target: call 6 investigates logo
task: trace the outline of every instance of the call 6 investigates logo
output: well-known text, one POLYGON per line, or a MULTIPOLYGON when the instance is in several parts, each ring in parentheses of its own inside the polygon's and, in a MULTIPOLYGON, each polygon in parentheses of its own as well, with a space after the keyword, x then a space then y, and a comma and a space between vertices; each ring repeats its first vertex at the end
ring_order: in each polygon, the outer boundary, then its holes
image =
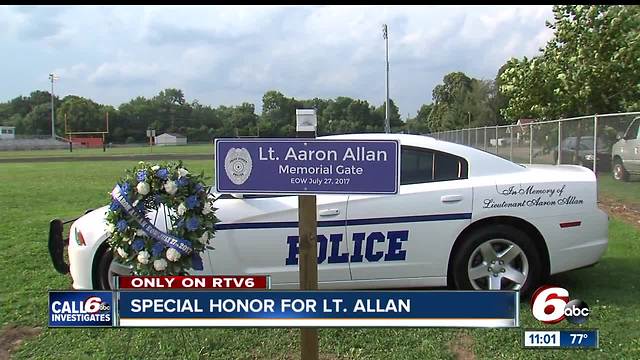
POLYGON ((545 285, 538 288, 532 296, 531 303, 533 316, 540 321, 549 324, 554 324, 559 322, 566 318, 571 324, 581 324, 587 321, 590 311, 588 305, 583 301, 578 299, 570 300, 568 291, 563 288, 549 285, 545 285))
POLYGON ((83 327, 100 326, 107 327, 112 326, 114 310, 113 306, 114 302, 113 295, 110 291, 49 291, 49 327, 83 327))

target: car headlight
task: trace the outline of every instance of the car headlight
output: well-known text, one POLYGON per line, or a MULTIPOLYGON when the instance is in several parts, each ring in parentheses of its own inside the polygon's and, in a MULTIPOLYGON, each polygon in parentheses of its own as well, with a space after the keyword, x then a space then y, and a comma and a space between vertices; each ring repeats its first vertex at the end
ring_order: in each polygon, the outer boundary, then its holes
POLYGON ((586 156, 585 154, 585 159, 589 161, 592 161, 594 159, 594 155, 592 154, 587 154, 586 156))

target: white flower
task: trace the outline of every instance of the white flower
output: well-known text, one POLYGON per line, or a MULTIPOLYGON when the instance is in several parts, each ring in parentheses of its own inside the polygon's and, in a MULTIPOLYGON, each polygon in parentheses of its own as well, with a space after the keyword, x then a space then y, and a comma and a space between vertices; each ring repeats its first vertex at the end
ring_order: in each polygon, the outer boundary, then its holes
POLYGON ((138 253, 137 259, 139 263, 143 264, 147 264, 149 263, 150 255, 148 252, 143 250, 138 253))
POLYGON ((177 191, 178 188, 175 182, 170 180, 164 184, 164 188, 167 193, 171 195, 174 195, 177 191))
POLYGON ((109 233, 114 233, 116 228, 115 229, 115 225, 112 223, 107 223, 106 227, 106 231, 109 233))
POLYGON ((158 165, 154 165, 156 166, 151 167, 151 170, 156 171, 160 169, 160 166, 158 165))
POLYGON ((181 256, 179 252, 173 248, 169 248, 166 252, 166 258, 170 261, 174 262, 178 260, 179 260, 180 256, 181 256))
POLYGON ((190 173, 185 169, 183 168, 178 168, 180 169, 177 169, 179 176, 179 177, 183 177, 187 175, 188 174, 190 173))
POLYGON ((116 249, 120 257, 125 258, 127 258, 128 257, 128 253, 123 249, 120 247, 119 247, 116 249))
POLYGON ((210 235, 208 231, 205 231, 201 237, 199 238, 198 239, 199 242, 204 244, 208 242, 210 235))
POLYGON ((145 164, 144 161, 139 161, 138 164, 140 165, 144 165, 145 164))
POLYGON ((206 215, 212 212, 213 212, 213 202, 209 201, 206 201, 204 204, 202 212, 203 215, 206 215))
POLYGON ((143 195, 147 195, 150 191, 150 186, 148 183, 144 182, 139 182, 136 187, 139 194, 143 195))
POLYGON ((153 265, 156 271, 162 271, 166 269, 167 265, 167 264, 166 260, 162 259, 159 259, 154 261, 153 265))
POLYGON ((146 234, 142 229, 138 229, 136 232, 136 235, 140 237, 145 236, 146 236, 146 234))
POLYGON ((130 244, 131 244, 132 240, 128 237, 127 236, 123 236, 122 240, 127 243, 130 244))
POLYGON ((184 203, 180 203, 177 210, 178 215, 183 216, 187 209, 184 203))

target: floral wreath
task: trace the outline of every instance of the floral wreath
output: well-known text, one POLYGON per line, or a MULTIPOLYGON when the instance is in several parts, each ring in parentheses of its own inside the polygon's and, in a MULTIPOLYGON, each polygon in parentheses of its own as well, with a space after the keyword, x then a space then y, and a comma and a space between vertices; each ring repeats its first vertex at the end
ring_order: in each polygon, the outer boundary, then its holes
POLYGON ((131 266, 135 275, 185 275, 188 269, 202 270, 203 266, 200 254, 215 234, 215 223, 218 222, 213 205, 213 197, 208 194, 209 187, 203 185, 204 173, 193 175, 179 162, 152 164, 141 161, 132 169, 126 170, 126 174, 116 185, 111 194, 112 200, 107 213, 107 231, 111 234, 108 243, 115 259, 122 264, 131 266), (168 231, 164 232, 158 229, 147 219, 146 214, 153 210, 158 211, 162 205, 166 206, 165 210, 172 224, 167 224, 168 231))

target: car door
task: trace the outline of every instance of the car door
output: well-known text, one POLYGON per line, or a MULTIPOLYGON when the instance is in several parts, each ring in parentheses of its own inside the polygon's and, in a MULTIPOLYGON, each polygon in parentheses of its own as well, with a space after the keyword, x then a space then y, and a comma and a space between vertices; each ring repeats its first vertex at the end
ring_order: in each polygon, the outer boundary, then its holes
MULTIPOLYGON (((214 272, 220 274, 271 274, 272 285, 297 287, 299 279, 298 270, 298 196, 278 196, 246 195, 242 198, 236 198, 226 195, 224 199, 216 200, 215 205, 218 209, 216 213, 221 222, 215 225, 217 230, 214 241, 211 256, 214 272)), ((318 195, 317 199, 318 211, 318 278, 320 282, 349 280, 350 276, 347 258, 340 262, 340 254, 349 252, 348 243, 345 239, 346 206, 348 197, 344 195, 318 195)))
POLYGON ((470 223, 472 204, 472 188, 467 177, 467 160, 449 154, 426 149, 403 146, 401 154, 401 187, 398 195, 362 196, 349 196, 347 222, 347 236, 351 245, 350 269, 353 280, 359 280, 446 276, 449 251, 458 234, 470 223))
POLYGON ((625 141, 623 145, 624 148, 622 157, 624 161, 624 165, 627 171, 634 174, 640 174, 640 118, 636 118, 629 127, 624 137, 625 141))

